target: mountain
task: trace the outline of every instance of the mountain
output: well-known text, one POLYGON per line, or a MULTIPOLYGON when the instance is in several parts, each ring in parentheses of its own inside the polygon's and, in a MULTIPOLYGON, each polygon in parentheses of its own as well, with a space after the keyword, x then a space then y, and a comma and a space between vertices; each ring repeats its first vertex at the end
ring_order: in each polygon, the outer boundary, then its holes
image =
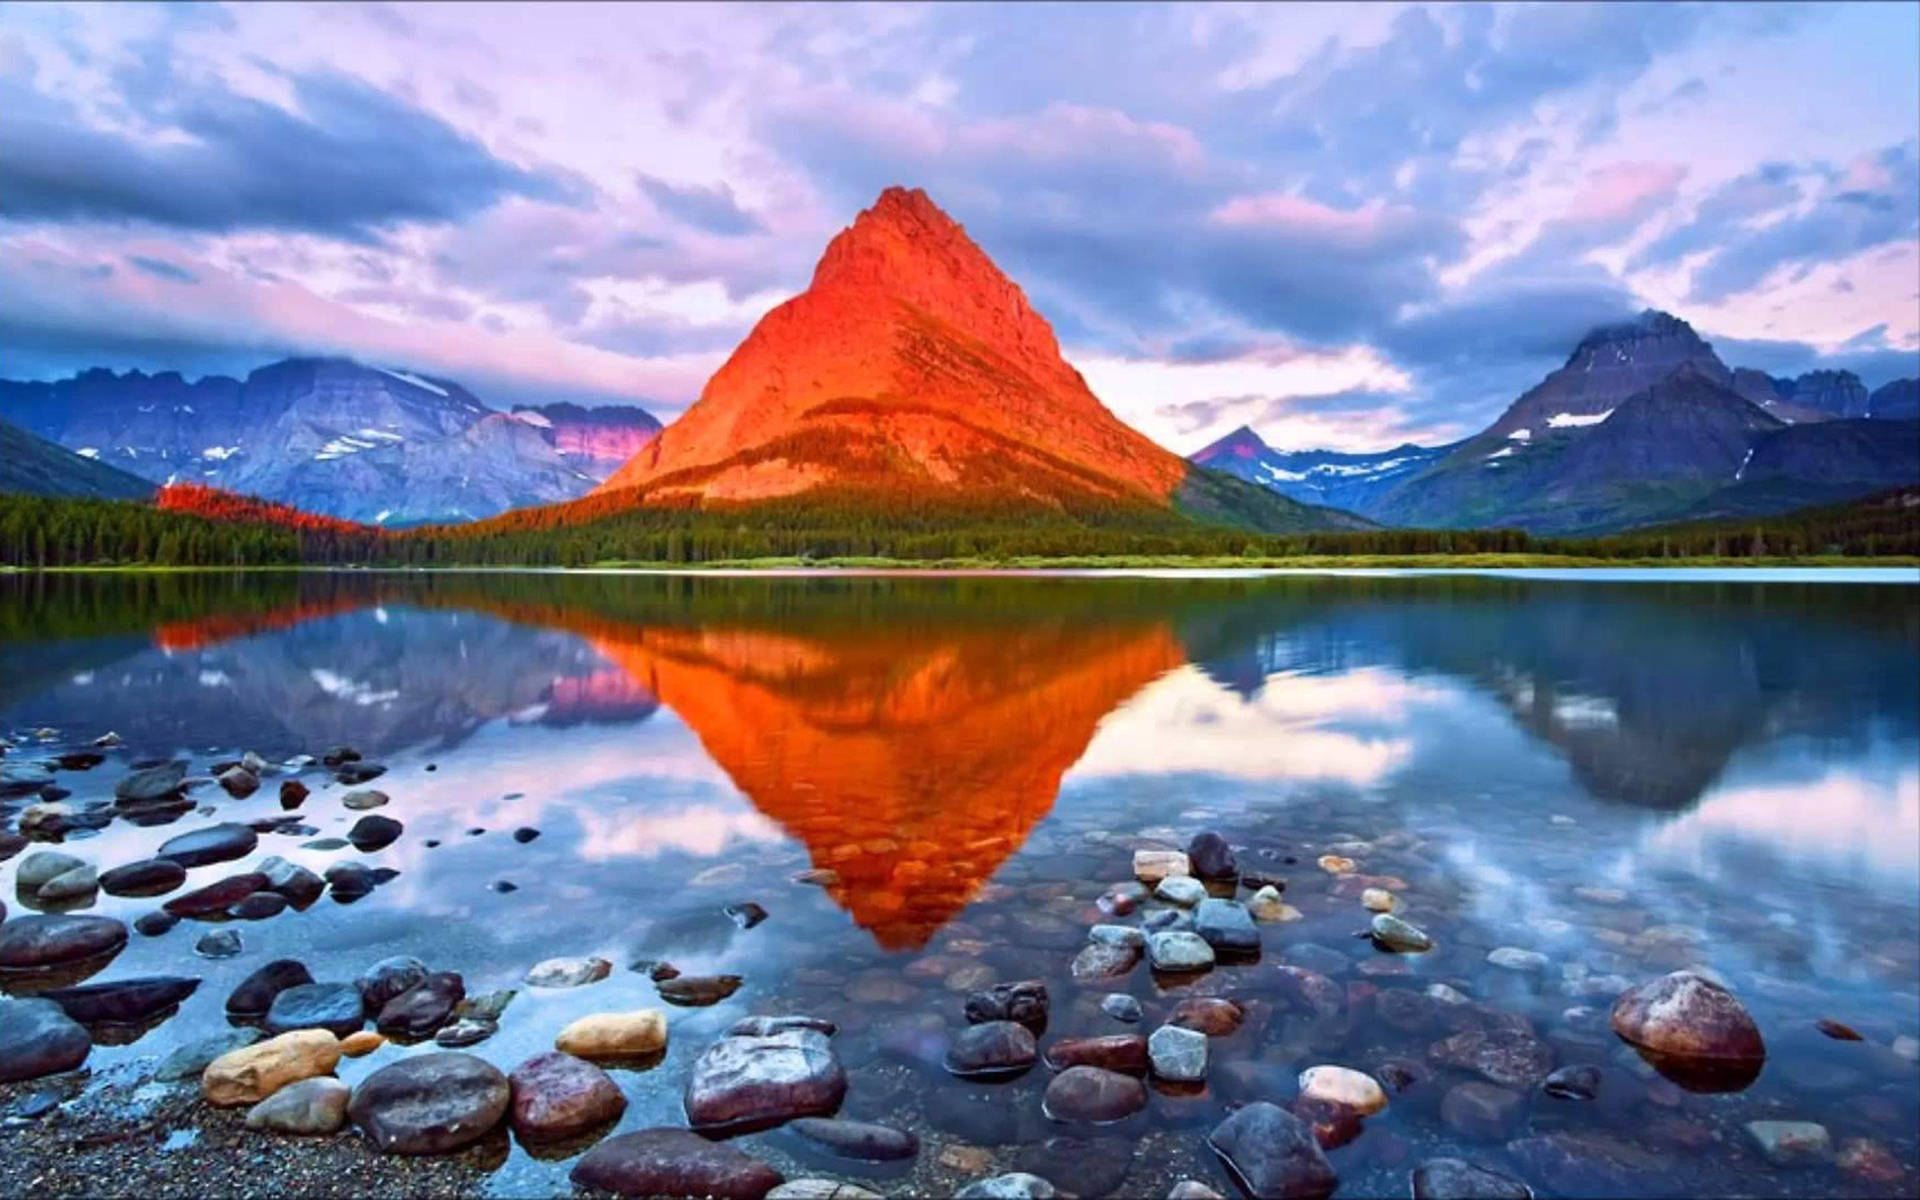
POLYGON ((136 500, 150 497, 155 489, 148 481, 49 442, 9 422, 0 421, 0 492, 62 497, 136 500))
POLYGON ((662 424, 646 410, 632 406, 588 407, 566 402, 537 406, 515 405, 511 415, 523 422, 548 431, 548 440, 566 461, 596 481, 604 481, 661 432, 662 424))
POLYGON ((1871 393, 1868 403, 1867 416, 1875 419, 1912 420, 1920 419, 1920 379, 1900 379, 1888 383, 1871 393))
POLYGON ((1019 289, 923 191, 889 188, 829 244, 806 291, 769 311, 707 384, 697 402, 602 485, 582 514, 603 515, 612 507, 728 506, 817 496, 849 509, 883 514, 907 508, 1112 520, 1117 514, 1184 525, 1184 518, 1278 530, 1365 525, 1349 516, 1318 511, 1192 466, 1113 417, 1061 354, 1052 330, 1019 289))
POLYGON ((252 371, 244 381, 214 375, 189 383, 178 372, 118 374, 98 368, 52 383, 0 381, 0 411, 41 436, 156 483, 197 482, 351 520, 390 525, 488 516, 512 507, 554 502, 585 494, 606 471, 593 471, 601 446, 625 447, 653 419, 637 409, 617 409, 603 416, 569 405, 509 414, 492 409, 455 381, 340 359, 287 359, 252 371))
POLYGON ((1270 448, 1256 432, 1244 425, 1188 457, 1195 464, 1258 484, 1300 502, 1356 512, 1364 511, 1390 484, 1449 451, 1450 447, 1423 447, 1408 443, 1383 452, 1355 453, 1324 450, 1280 451, 1270 448))
POLYGON ((1793 380, 1774 380, 1785 399, 1799 408, 1823 414, 1828 418, 1865 418, 1869 412, 1869 392, 1856 375, 1849 371, 1819 370, 1806 373, 1793 380))

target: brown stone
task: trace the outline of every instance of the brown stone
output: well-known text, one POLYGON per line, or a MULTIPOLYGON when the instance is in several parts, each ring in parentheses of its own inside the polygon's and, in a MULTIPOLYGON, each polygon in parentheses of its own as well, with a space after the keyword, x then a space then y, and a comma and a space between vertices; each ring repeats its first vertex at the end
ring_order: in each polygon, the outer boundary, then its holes
POLYGON ((523 1138, 532 1141, 554 1141, 573 1137, 617 1119, 626 1110, 627 1100, 607 1072, 587 1061, 557 1051, 540 1054, 519 1065, 510 1075, 511 1117, 515 1131, 523 1138))

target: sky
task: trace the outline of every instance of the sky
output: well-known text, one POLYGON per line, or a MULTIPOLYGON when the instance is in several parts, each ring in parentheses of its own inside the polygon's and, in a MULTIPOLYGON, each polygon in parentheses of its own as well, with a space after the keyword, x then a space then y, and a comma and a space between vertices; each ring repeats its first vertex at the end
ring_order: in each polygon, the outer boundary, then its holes
POLYGON ((53 379, 92 365, 235 375, 289 353, 333 354, 457 378, 492 403, 637 402, 671 419, 766 310, 804 288, 824 243, 890 183, 924 187, 1025 290, 1096 391, 1122 418, 1183 454, 1244 423, 1281 448, 1371 449, 1472 433, 1564 358, 1585 329, 1652 305, 1690 320, 1729 362, 1784 374, 1852 368, 1872 387, 1920 367, 1920 4, 1172 5, 119 5, 0 6, 0 377, 53 379))

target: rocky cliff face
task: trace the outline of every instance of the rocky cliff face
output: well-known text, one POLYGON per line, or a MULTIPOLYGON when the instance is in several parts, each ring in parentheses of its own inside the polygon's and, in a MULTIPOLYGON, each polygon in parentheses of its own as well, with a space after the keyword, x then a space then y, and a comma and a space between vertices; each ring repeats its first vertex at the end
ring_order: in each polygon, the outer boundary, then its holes
POLYGON ((175 373, 87 371, 72 379, 49 383, 0 382, 0 412, 74 451, 156 483, 193 482, 274 500, 317 513, 384 525, 479 518, 513 507, 561 501, 583 494, 606 472, 590 470, 594 428, 640 427, 653 419, 631 408, 602 419, 573 416, 593 411, 566 406, 567 448, 547 417, 498 413, 454 381, 338 359, 290 359, 259 368, 242 381, 215 376, 188 383, 175 373))
POLYGON ((515 406, 513 416, 524 422, 547 431, 548 440, 569 464, 597 481, 604 481, 649 443, 662 429, 661 423, 644 409, 632 406, 587 407, 564 402, 537 406, 515 406))
POLYGON ((1806 373, 1793 380, 1776 379, 1775 383, 1786 400, 1800 408, 1824 415, 1827 419, 1867 417, 1869 409, 1869 393, 1858 377, 1849 371, 1820 370, 1806 373))

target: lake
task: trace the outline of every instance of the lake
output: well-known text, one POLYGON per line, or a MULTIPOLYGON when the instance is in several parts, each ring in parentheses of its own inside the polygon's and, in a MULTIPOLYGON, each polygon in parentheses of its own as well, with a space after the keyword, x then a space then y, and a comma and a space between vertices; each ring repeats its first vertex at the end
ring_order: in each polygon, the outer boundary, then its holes
MULTIPOLYGON (((948 1194, 984 1173, 1029 1170, 1079 1194, 1161 1195, 1182 1178, 1236 1191, 1206 1136, 1238 1104, 1293 1101, 1303 1069, 1350 1065, 1385 1082, 1391 1102, 1328 1153, 1344 1195, 1405 1195, 1419 1163, 1450 1156, 1524 1180, 1542 1194, 1876 1195, 1916 1189, 1920 1116, 1920 612, 1915 573, 1263 574, 1169 577, 364 573, 0 576, 0 723, 11 764, 83 752, 110 730, 120 741, 92 768, 55 772, 73 820, 58 847, 104 869, 150 857, 162 840, 216 822, 262 822, 257 850, 189 873, 194 888, 278 855, 319 872, 344 859, 398 872, 361 899, 139 935, 92 981, 183 973, 204 981, 174 1015, 87 1060, 98 1075, 141 1070, 180 1044, 224 1029, 231 989, 269 959, 298 958, 317 980, 349 980, 394 954, 462 975, 467 994, 518 989, 495 1034, 469 1049, 507 1072, 587 1013, 663 1007, 670 1029, 664 1058, 611 1072, 629 1104, 615 1131, 684 1123, 680 1092, 701 1051, 744 1015, 792 1013, 828 1018, 850 1085, 840 1115, 904 1125, 921 1139, 911 1162, 867 1165, 832 1156, 784 1127, 733 1139, 790 1177, 831 1176, 890 1193, 948 1194), (1205 1083, 1148 1082, 1145 1109, 1106 1124, 1053 1120, 1043 1108, 1049 1065, 991 1083, 957 1078, 943 1064, 971 991, 1043 979, 1052 1000, 1039 1049, 1079 1036, 1150 1033, 1183 999, 1224 996, 1240 1006, 1239 1028, 1209 1039, 1205 1083), (1077 981, 1069 969, 1094 924, 1186 919, 1158 899, 1118 916, 1097 905, 1145 849, 1181 850, 1207 829, 1221 834, 1251 881, 1285 881, 1256 958, 1175 976, 1147 967, 1077 981), (1744 1002, 1767 1041, 1765 1067, 1744 1088, 1699 1092, 1665 1077, 1608 1029, 1621 990, 1687 966, 1710 970, 1744 1002), (113 788, 139 761, 184 759, 193 777, 246 751, 276 764, 244 800, 205 781, 182 807, 126 819, 113 788), (1438 1044, 1486 1027, 1520 1031, 1543 1069, 1590 1065, 1590 1100, 1549 1095, 1533 1077, 1502 1088, 1438 1044), (314 757, 340 745, 387 769, 371 783, 405 831, 382 850, 329 849, 362 815, 314 757), (1775 1165, 1745 1127, 1756 1119, 1819 1122, 1831 1144, 1808 1165, 1775 1165), (739 990, 708 1007, 663 1005, 646 966, 661 960, 688 976, 740 975, 739 990), (1390 954, 1367 939, 1366 889, 1384 889, 1434 949, 1390 954), (613 973, 581 987, 529 988, 527 969, 554 956, 600 956, 613 973), (206 959, 194 945, 214 929, 240 933, 238 955, 206 959), (1137 999, 1145 1019, 1128 1025, 1102 1008, 1113 993, 1137 999), (292 777, 312 794, 284 813, 278 788, 292 777), (1861 1040, 1834 1040, 1818 1021, 1849 1025, 1861 1040)), ((497 1134, 481 1147, 496 1194, 560 1192, 582 1146, 540 1151, 497 1134)), ((78 911, 133 921, 165 901, 100 894, 78 911)), ((349 1084, 413 1051, 391 1045, 339 1067, 349 1084)), ((9 917, 43 906, 16 887, 19 853, 0 867, 9 917)), ((13 829, 36 795, 0 798, 0 828, 13 829)))

